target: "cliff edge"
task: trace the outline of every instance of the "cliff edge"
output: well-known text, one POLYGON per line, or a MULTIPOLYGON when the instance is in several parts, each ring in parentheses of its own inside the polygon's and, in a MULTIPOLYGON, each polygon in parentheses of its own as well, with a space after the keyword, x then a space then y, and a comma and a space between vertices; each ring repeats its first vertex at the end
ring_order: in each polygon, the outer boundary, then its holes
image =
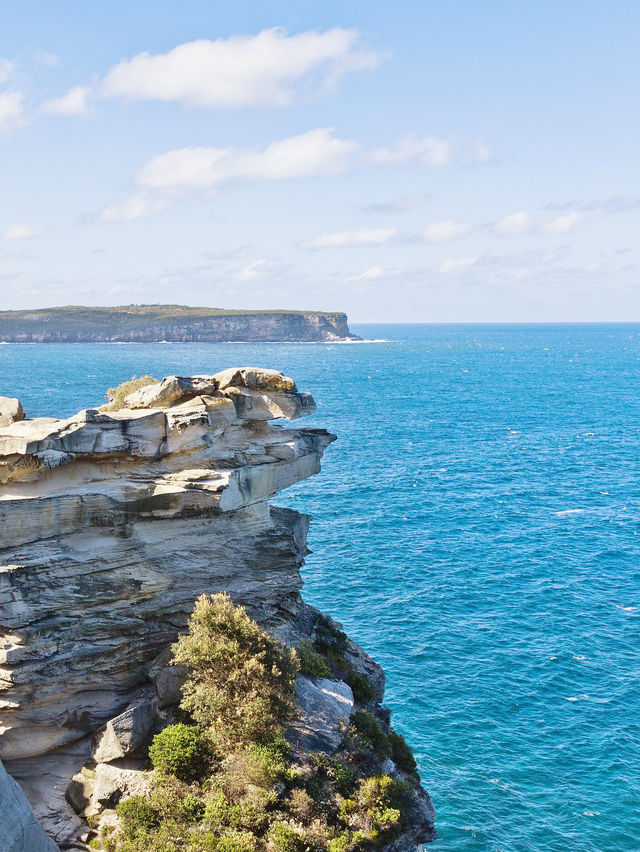
POLYGON ((10 343, 39 343, 188 342, 339 342, 360 340, 349 331, 346 314, 308 311, 240 311, 173 305, 131 305, 115 307, 93 307, 71 306, 37 310, 0 312, 0 341, 10 343))
MULTIPOLYGON (((87 409, 68 419, 18 419, 0 427, 0 755, 7 771, 21 784, 42 826, 62 848, 82 848, 91 835, 86 819, 113 812, 116 802, 141 790, 140 763, 150 737, 174 711, 179 697, 180 673, 169 664, 168 648, 184 629, 197 597, 224 591, 280 643, 325 653, 329 669, 300 675, 297 687, 302 717, 288 735, 293 747, 331 754, 344 746, 345 727, 360 709, 385 738, 391 732, 388 713, 381 705, 385 676, 378 666, 330 620, 302 601, 300 569, 305 556, 309 517, 268 503, 277 492, 319 471, 322 454, 335 437, 323 429, 284 427, 272 421, 298 419, 316 409, 311 395, 299 392, 293 380, 272 370, 241 368, 204 376, 171 376, 132 392, 118 410, 87 409)), ((388 849, 411 849, 435 837, 433 807, 412 769, 407 773, 390 749, 370 756, 380 771, 396 775, 412 788, 411 820, 388 849)), ((0 838, 6 829, 4 808, 0 813, 0 838)))

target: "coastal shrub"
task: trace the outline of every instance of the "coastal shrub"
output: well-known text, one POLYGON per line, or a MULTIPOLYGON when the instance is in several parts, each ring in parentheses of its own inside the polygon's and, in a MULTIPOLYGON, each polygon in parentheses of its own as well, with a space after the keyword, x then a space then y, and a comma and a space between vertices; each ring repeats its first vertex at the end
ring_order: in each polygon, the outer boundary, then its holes
POLYGON ((189 673, 182 690, 181 708, 189 712, 196 722, 208 729, 218 749, 226 754, 239 744, 271 739, 295 713, 295 679, 298 668, 297 655, 266 632, 246 614, 244 607, 235 606, 228 595, 222 593, 211 596, 199 596, 189 623, 189 630, 173 646, 173 661, 186 666, 189 673))
POLYGON ((368 679, 350 666, 349 665, 346 677, 346 682, 351 688, 356 702, 364 704, 372 700, 374 696, 373 689, 368 679))
POLYGON ((332 678, 332 673, 322 656, 314 651, 311 642, 307 640, 298 648, 298 653, 300 672, 304 675, 314 678, 332 678))
POLYGON ((333 654, 341 657, 348 646, 348 636, 334 624, 327 616, 320 614, 315 625, 315 639, 314 643, 316 650, 325 655, 333 654))
POLYGON ((277 782, 284 779, 287 768, 287 764, 281 752, 269 745, 253 744, 248 747, 242 748, 225 759, 221 771, 222 781, 226 794, 235 799, 244 794, 248 785, 263 788, 270 788, 277 782))
POLYGON ((122 827, 127 834, 135 833, 140 829, 150 829, 156 827, 159 823, 159 818, 157 813, 143 796, 132 796, 118 803, 116 807, 116 811, 121 822, 122 827))
POLYGON ((205 812, 205 803, 196 795, 192 793, 187 793, 180 802, 179 807, 180 816, 188 823, 198 823, 203 819, 205 812))
POLYGON ((341 762, 336 762, 329 767, 328 774, 333 786, 338 793, 343 796, 348 796, 353 790, 355 780, 355 776, 351 769, 341 762))
POLYGON ((184 781, 191 781, 197 779, 203 772, 207 766, 208 754, 208 747, 201 731, 195 726, 179 723, 168 726, 155 736, 149 749, 149 757, 155 769, 174 776, 184 781))
POLYGON ((100 410, 107 411, 114 411, 119 410, 125 407, 125 397, 130 394, 142 388, 153 384, 157 384, 158 380, 148 374, 140 377, 132 377, 132 379, 122 383, 118 386, 108 389, 105 395, 108 399, 108 403, 102 406, 100 410))
POLYGON ((407 819, 413 795, 410 785, 400 782, 388 775, 378 774, 362 781, 353 799, 344 800, 340 815, 349 825, 360 833, 360 837, 377 846, 386 844, 397 836, 407 819))
POLYGON ((398 767, 409 774, 419 778, 417 766, 415 759, 411 750, 402 735, 392 730, 389 734, 388 739, 391 752, 391 758, 398 767))
POLYGON ((388 755, 390 751, 390 747, 388 738, 373 714, 365 710, 359 710, 353 714, 351 722, 351 727, 370 748, 381 755, 388 755))
POLYGON ((254 835, 249 832, 229 832, 219 839, 215 847, 215 852, 254 852, 257 848, 257 841, 254 835))
POLYGON ((267 835, 268 848, 276 852, 305 852, 307 845, 303 834, 298 827, 294 827, 291 823, 279 820, 272 824, 267 835))

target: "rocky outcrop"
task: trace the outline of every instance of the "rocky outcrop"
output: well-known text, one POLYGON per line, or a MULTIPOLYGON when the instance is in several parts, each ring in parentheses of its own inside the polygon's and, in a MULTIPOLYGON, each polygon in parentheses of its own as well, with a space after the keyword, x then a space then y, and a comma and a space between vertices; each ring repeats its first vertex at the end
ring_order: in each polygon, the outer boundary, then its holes
MULTIPOLYGON (((25 791, 43 825, 63 848, 73 844, 86 825, 67 802, 84 815, 110 807, 134 776, 128 763, 148 741, 153 723, 178 699, 182 673, 169 665, 169 645, 177 638, 199 594, 225 591, 257 621, 284 642, 299 644, 313 635, 320 615, 300 599, 300 568, 306 553, 307 516, 268 504, 276 492, 319 471, 321 455, 335 437, 324 430, 278 425, 273 420, 300 418, 316 408, 311 396, 299 392, 293 380, 274 371, 244 368, 209 375, 167 378, 125 397, 127 407, 117 411, 85 410, 68 419, 36 418, 0 427, 0 757, 25 791)), ((306 714, 299 735, 308 746, 315 735, 319 751, 335 748, 354 704, 350 687, 337 681, 299 679, 299 697, 306 714)), ((384 681, 382 670, 345 636, 344 661, 372 684, 373 702, 381 699, 384 681)), ((423 840, 433 836, 432 818, 416 830, 423 840)))
POLYGON ((41 310, 0 312, 0 341, 17 343, 124 342, 331 342, 360 339, 349 331, 346 314, 308 311, 232 311, 171 305, 136 306, 136 305, 108 308, 66 307, 41 310))

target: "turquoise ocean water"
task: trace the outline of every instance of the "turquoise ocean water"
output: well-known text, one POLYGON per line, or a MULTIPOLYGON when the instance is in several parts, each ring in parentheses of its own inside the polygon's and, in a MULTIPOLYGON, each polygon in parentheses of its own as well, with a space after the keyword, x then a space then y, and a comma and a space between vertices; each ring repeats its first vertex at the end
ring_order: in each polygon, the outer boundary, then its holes
POLYGON ((388 677, 387 702, 393 709, 395 722, 415 749, 425 785, 434 799, 441 839, 430 847, 436 852, 522 850, 616 852, 640 850, 640 325, 553 326, 355 326, 357 334, 388 341, 349 345, 118 345, 0 346, 0 394, 20 396, 29 415, 66 415, 101 402, 105 388, 137 374, 208 372, 240 364, 281 368, 315 396, 320 408, 311 422, 336 432, 340 440, 327 451, 322 474, 281 494, 277 502, 314 514, 305 576, 305 598, 330 613, 384 666, 388 677))

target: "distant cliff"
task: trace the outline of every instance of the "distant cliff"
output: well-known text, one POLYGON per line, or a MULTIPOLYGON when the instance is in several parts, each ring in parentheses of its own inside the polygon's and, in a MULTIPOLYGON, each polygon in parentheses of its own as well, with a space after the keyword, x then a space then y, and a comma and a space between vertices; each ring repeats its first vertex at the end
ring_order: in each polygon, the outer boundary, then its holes
POLYGON ((239 311, 172 305, 131 305, 115 307, 93 307, 69 306, 38 310, 0 312, 0 341, 15 343, 148 342, 330 342, 360 339, 349 331, 346 314, 338 313, 291 311, 239 311))

